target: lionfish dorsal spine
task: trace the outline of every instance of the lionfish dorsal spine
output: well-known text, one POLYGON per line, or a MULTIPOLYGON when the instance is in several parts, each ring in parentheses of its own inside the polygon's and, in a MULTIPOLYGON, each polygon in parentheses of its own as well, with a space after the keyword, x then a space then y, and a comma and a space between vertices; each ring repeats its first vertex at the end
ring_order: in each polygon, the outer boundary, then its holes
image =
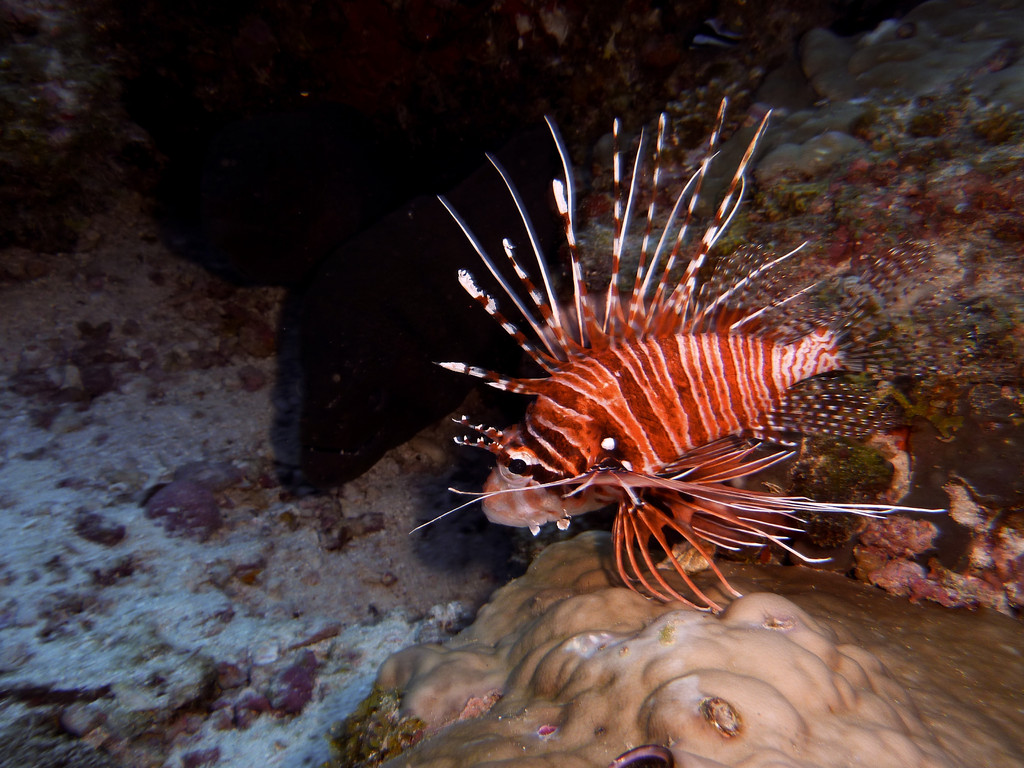
MULTIPOLYGON (((769 261, 755 268, 723 290, 719 295, 712 299, 700 310, 704 316, 712 316, 719 308, 723 306, 762 275, 801 251, 807 245, 806 241, 785 254, 769 261)), ((775 310, 808 292, 814 286, 812 284, 803 287, 781 299, 773 301, 755 310, 746 313, 739 319, 731 323, 728 328, 728 332, 737 332, 766 313, 775 310)))
MULTIPOLYGON (((684 203, 688 198, 692 189, 700 181, 700 170, 690 177, 690 178, 680 191, 671 210, 652 257, 650 265, 646 270, 643 282, 639 292, 640 297, 646 297, 650 292, 652 278, 656 274, 666 242, 669 238, 674 224, 684 203)), ((652 298, 651 307, 655 306, 658 302, 658 297, 663 294, 668 281, 670 272, 678 253, 678 246, 672 251, 671 262, 664 271, 654 298, 652 298)), ((647 321, 651 314, 644 306, 645 324, 641 331, 641 335, 646 334, 648 328, 647 321)), ((681 233, 685 228, 685 222, 681 233)), ((691 201, 691 205, 696 204, 691 201)))
POLYGON ((614 227, 611 274, 606 294, 605 313, 602 329, 607 334, 614 334, 616 327, 621 328, 626 325, 626 319, 623 313, 618 285, 621 272, 621 257, 628 234, 640 183, 640 178, 646 141, 646 131, 641 129, 637 150, 634 158, 629 187, 624 202, 622 188, 622 175, 623 155, 619 148, 621 124, 617 118, 613 125, 614 157, 614 227))
MULTIPOLYGON (((656 206, 657 194, 660 188, 662 170, 661 164, 667 120, 664 112, 659 116, 652 170, 651 194, 647 210, 646 224, 628 307, 626 327, 633 333, 639 333, 638 318, 645 313, 645 305, 643 289, 648 256, 656 206)), ((653 262, 649 271, 654 269, 653 262)))
MULTIPOLYGON (((518 189, 505 169, 493 155, 487 154, 488 159, 499 173, 516 207, 533 251, 544 288, 544 296, 535 290, 529 292, 548 329, 552 333, 560 348, 564 350, 567 345, 558 302, 553 289, 550 272, 534 227, 518 189)), ((517 267, 517 274, 525 275, 517 267)), ((506 245, 505 252, 509 256, 509 249, 506 245)))
POLYGON ((553 359, 545 352, 537 348, 517 326, 505 317, 498 308, 496 300, 489 294, 478 287, 472 275, 468 270, 460 269, 458 273, 459 283, 468 294, 481 305, 484 310, 515 340, 518 345, 534 362, 548 373, 553 373, 556 369, 553 359))
POLYGON ((544 118, 554 141, 563 170, 564 182, 557 178, 552 181, 552 191, 559 214, 563 220, 566 241, 569 252, 573 297, 576 312, 578 343, 585 348, 590 345, 590 329, 597 327, 597 321, 583 274, 575 229, 575 181, 568 149, 554 119, 547 114, 544 118))
MULTIPOLYGON (((741 205, 746 186, 746 171, 767 127, 771 114, 770 109, 761 121, 746 149, 735 171, 725 194, 717 208, 713 220, 702 237, 696 254, 687 266, 686 272, 669 299, 668 306, 670 312, 679 316, 682 327, 697 328, 709 315, 708 306, 700 306, 696 300, 699 271, 706 261, 711 250, 728 227, 741 205)), ((721 130, 721 121, 715 128, 715 135, 721 130)), ((720 110, 719 121, 724 120, 724 112, 720 110)))
MULTIPOLYGON (((647 314, 642 336, 656 335, 664 331, 656 321, 663 320, 668 314, 663 309, 672 303, 667 298, 671 275, 683 246, 699 200, 703 182, 711 162, 716 154, 716 150, 726 110, 727 100, 723 99, 713 129, 709 138, 706 152, 697 170, 680 193, 663 235, 667 236, 681 203, 689 194, 686 212, 663 270, 647 314)), ((695 278, 700 265, 695 265, 692 260, 683 280, 692 272, 695 278)), ((653 262, 651 272, 655 271, 653 262)), ((675 291, 679 290, 678 283, 675 291)))
POLYGON ((491 275, 515 305, 517 309, 530 326, 537 337, 544 343, 552 357, 558 359, 559 357, 551 346, 541 328, 540 324, 494 263, 470 227, 444 196, 438 196, 439 200, 455 221, 491 275))

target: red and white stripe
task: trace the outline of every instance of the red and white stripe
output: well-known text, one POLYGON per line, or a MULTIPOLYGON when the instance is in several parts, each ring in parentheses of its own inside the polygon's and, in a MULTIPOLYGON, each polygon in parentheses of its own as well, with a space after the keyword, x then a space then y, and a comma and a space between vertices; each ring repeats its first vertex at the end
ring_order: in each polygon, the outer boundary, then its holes
POLYGON ((546 379, 530 383, 538 396, 527 412, 522 439, 552 474, 580 474, 606 457, 626 461, 638 472, 658 473, 679 457, 703 445, 730 435, 750 434, 764 427, 765 415, 775 407, 786 390, 801 379, 841 368, 841 357, 833 335, 825 331, 790 344, 779 344, 760 336, 706 333, 687 334, 612 347, 593 355, 576 357, 546 379), (614 441, 614 451, 606 451, 600 446, 607 437, 614 441))

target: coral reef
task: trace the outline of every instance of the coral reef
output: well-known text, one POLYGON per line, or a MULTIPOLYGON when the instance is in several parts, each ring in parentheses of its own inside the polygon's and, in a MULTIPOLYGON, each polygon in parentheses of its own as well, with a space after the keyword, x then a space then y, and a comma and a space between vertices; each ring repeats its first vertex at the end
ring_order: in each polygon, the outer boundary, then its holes
POLYGON ((391 657, 378 674, 378 686, 402 689, 402 714, 421 719, 432 734, 388 766, 495 766, 503 764, 577 766, 606 765, 633 744, 657 744, 669 747, 677 765, 874 766, 1015 766, 1024 758, 1023 723, 1018 706, 1024 671, 1015 655, 1022 628, 1000 614, 961 614, 910 606, 842 577, 793 568, 763 570, 727 565, 731 582, 744 584, 747 596, 734 600, 720 617, 655 603, 608 582, 609 541, 604 534, 587 533, 544 550, 525 575, 497 592, 473 625, 444 645, 415 646, 391 657), (984 636, 985 659, 978 658, 977 642, 984 636))
POLYGON ((277 481, 271 434, 276 361, 273 330, 284 291, 233 286, 168 251, 144 202, 128 198, 91 223, 103 235, 88 252, 46 255, 17 248, 1 249, 0 306, 0 528, 7 532, 0 550, 0 765, 112 765, 134 768, 255 765, 268 753, 288 764, 318 764, 328 757, 323 724, 339 719, 360 701, 385 655, 417 640, 448 638, 490 591, 508 579, 506 539, 471 517, 412 538, 409 530, 451 507, 442 477, 453 473, 453 427, 423 435, 383 459, 363 478, 332 494, 295 496, 277 481))
MULTIPOLYGON (((1024 414, 1020 252, 1024 248, 1019 2, 932 2, 863 34, 893 7, 884 3, 718 3, 719 20, 742 38, 724 52, 688 48, 705 7, 632 2, 588 16, 580 3, 529 1, 480 11, 441 0, 308 5, 262 0, 247 4, 0 1, 0 209, 0 524, 0 763, 140 768, 320 764, 329 757, 324 728, 354 709, 386 655, 413 642, 438 643, 409 653, 406 705, 465 720, 441 727, 415 753, 495 744, 524 766, 561 756, 591 768, 677 727, 696 728, 697 743, 741 751, 764 736, 757 704, 711 684, 678 718, 593 722, 594 699, 528 698, 523 686, 561 660, 585 682, 588 666, 625 646, 675 657, 687 635, 733 642, 744 606, 785 607, 801 624, 744 629, 792 654, 800 638, 834 661, 801 654, 821 674, 819 694, 847 679, 860 696, 821 716, 809 692, 795 711, 823 741, 867 728, 866 710, 896 714, 883 725, 897 742, 944 765, 1020 765, 1020 627, 984 607, 1016 615, 1024 604, 1024 414), (153 178, 161 166, 195 197, 205 144, 227 121, 267 109, 291 109, 349 95, 424 147, 396 177, 369 163, 405 195, 449 186, 511 132, 557 112, 578 163, 615 113, 633 128, 670 102, 679 177, 725 93, 733 99, 727 139, 771 104, 770 150, 725 246, 748 240, 780 248, 810 240, 796 269, 823 275, 903 237, 930 244, 934 258, 920 266, 898 357, 922 363, 923 375, 899 388, 914 428, 891 436, 892 493, 909 489, 908 504, 949 508, 952 514, 821 531, 817 542, 849 553, 836 563, 902 597, 809 570, 723 566, 746 592, 776 591, 797 608, 752 594, 725 618, 669 616, 674 608, 620 598, 595 554, 557 546, 455 642, 448 640, 482 599, 510 576, 509 552, 545 544, 544 537, 516 542, 468 509, 409 537, 409 530, 455 505, 444 487, 479 488, 478 467, 453 459, 450 425, 438 425, 388 453, 362 477, 328 493, 297 495, 280 484, 274 408, 289 399, 277 376, 297 362, 283 354, 276 325, 298 326, 281 290, 233 285, 200 269, 181 231, 154 217, 153 178), (808 26, 829 24, 843 11, 847 22, 806 39, 801 62, 820 61, 812 82, 796 59, 764 74, 808 26), (158 507, 160 489, 194 483, 189 498, 158 507), (579 759, 569 742, 578 736, 594 743, 579 759), (863 662, 864 677, 849 675, 852 658, 863 662)), ((335 236, 283 218, 261 220, 269 254, 335 236)), ((814 488, 845 495, 844 447, 811 458, 814 488)), ((392 335, 451 321, 446 307, 380 331, 400 378, 407 348, 392 335)), ((365 234, 358 256, 385 269, 385 226, 365 234)), ((332 206, 329 194, 290 197, 271 183, 267 205, 332 206)), ((857 454, 872 474, 863 491, 876 492, 890 469, 873 454, 857 454)), ((418 726, 390 694, 381 719, 418 726)), ((243 172, 218 188, 227 195, 259 190, 243 172)), ((594 221, 610 213, 598 194, 584 198, 594 221)), ((685 747, 676 745, 676 764, 708 765, 685 747)), ((355 277, 350 264, 338 262, 336 281, 355 277)), ((241 205, 238 224, 266 209, 241 205)), ((462 296, 451 274, 437 274, 453 295, 462 296)), ((452 224, 439 210, 426 232, 452 224)), ((808 682, 803 668, 778 686, 808 682)), ((328 393, 341 361, 319 382, 328 393)), ((333 329, 309 329, 326 344, 333 329)))
MULTIPOLYGON (((834 101, 847 101, 860 97, 895 91, 917 96, 940 91, 956 80, 970 81, 973 89, 979 95, 1009 104, 1024 105, 1024 65, 1016 54, 1024 40, 1024 7, 1018 2, 980 2, 967 5, 945 0, 929 0, 913 9, 901 18, 887 20, 871 31, 849 37, 842 37, 824 29, 814 29, 802 41, 804 71, 819 96, 834 101)), ((941 129, 941 112, 934 112, 928 116, 922 115, 915 121, 920 135, 930 135, 941 129)))
POLYGON ((946 488, 950 501, 950 518, 970 533, 963 564, 958 563, 956 568, 946 567, 935 554, 938 524, 922 520, 911 520, 901 517, 872 522, 860 536, 860 543, 854 549, 855 572, 861 578, 894 594, 908 596, 912 601, 931 600, 948 607, 972 607, 983 606, 1016 616, 1024 606, 1024 535, 1021 530, 1022 517, 1019 510, 985 507, 977 501, 967 485, 950 483, 946 488))

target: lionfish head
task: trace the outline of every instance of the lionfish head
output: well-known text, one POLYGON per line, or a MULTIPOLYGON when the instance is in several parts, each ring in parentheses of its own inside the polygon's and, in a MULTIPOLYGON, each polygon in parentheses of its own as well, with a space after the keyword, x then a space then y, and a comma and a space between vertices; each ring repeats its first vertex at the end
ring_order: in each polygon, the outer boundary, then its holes
POLYGON ((518 426, 503 430, 469 424, 465 417, 458 422, 478 432, 479 436, 474 439, 461 439, 460 443, 486 449, 497 457, 497 462, 484 484, 481 499, 485 515, 491 522, 514 527, 529 527, 535 535, 545 523, 555 522, 561 530, 566 528, 572 516, 596 509, 608 503, 595 487, 579 491, 580 478, 555 476, 544 467, 534 451, 523 442, 518 426))

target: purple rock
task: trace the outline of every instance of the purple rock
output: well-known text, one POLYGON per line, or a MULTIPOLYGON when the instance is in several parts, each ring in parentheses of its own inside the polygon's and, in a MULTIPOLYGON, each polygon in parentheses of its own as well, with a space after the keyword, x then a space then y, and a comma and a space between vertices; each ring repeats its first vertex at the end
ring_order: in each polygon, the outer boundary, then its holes
POLYGON ((261 713, 268 712, 272 709, 270 702, 263 695, 251 690, 242 693, 234 705, 235 724, 242 730, 246 730, 261 713))
POLYGON ((189 537, 201 541, 205 541, 224 524, 215 496, 205 487, 192 481, 175 480, 152 495, 145 506, 146 516, 161 523, 169 535, 189 537))
POLYGON ((275 683, 275 688, 271 696, 271 702, 275 709, 288 714, 298 714, 311 699, 315 683, 317 664, 315 655, 312 651, 306 650, 301 653, 296 661, 279 675, 275 683))
POLYGON ((242 389, 247 392, 255 392, 264 388, 267 383, 267 377, 260 369, 253 366, 247 365, 239 369, 238 376, 242 389))
POLYGON ((237 665, 229 662, 221 662, 217 664, 218 682, 221 689, 224 690, 241 687, 248 683, 248 672, 237 665))

